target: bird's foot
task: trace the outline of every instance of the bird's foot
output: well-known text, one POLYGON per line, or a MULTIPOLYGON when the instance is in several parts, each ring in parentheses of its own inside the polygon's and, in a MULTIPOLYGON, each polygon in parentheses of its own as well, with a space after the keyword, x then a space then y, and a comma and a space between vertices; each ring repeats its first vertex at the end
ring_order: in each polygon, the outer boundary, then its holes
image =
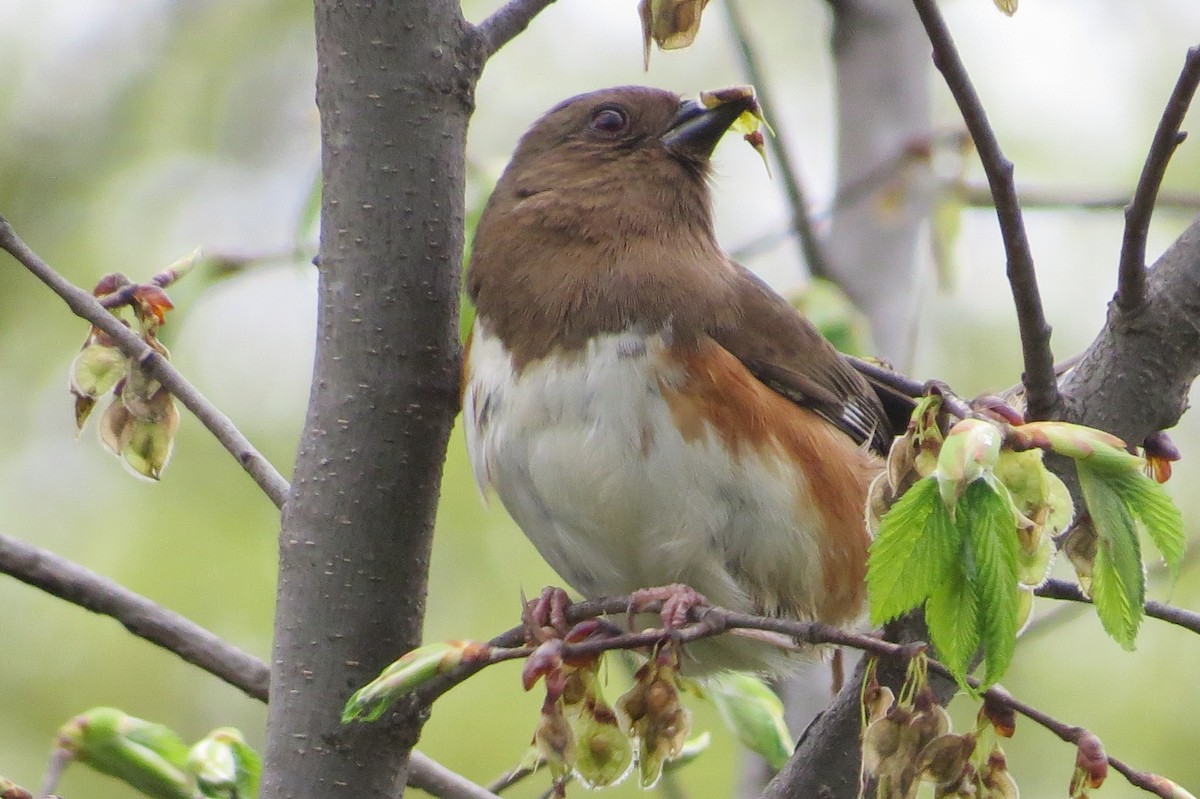
POLYGON ((689 586, 679 583, 639 590, 631 593, 628 614, 629 626, 632 630, 635 615, 654 603, 661 603, 660 616, 663 627, 668 631, 677 631, 687 625, 694 610, 711 606, 707 598, 689 586))
POLYGON ((566 617, 566 610, 571 602, 565 590, 559 587, 547 586, 536 599, 525 602, 522 614, 522 620, 526 628, 526 638, 532 643, 539 643, 554 638, 565 639, 570 631, 570 626, 566 617))

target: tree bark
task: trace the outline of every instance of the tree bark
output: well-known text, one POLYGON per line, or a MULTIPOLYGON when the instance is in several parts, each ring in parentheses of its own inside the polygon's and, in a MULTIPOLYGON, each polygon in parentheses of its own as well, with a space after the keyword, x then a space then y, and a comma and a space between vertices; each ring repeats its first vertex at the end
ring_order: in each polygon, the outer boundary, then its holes
POLYGON ((1135 312, 1123 313, 1115 302, 1110 303, 1107 323, 1076 366, 1062 379, 1060 388, 1066 408, 1065 419, 1104 429, 1133 444, 1140 444, 1148 434, 1175 426, 1186 408, 1189 389, 1200 370, 1200 239, 1200 220, 1199 216, 1157 261, 1147 274, 1146 300, 1135 312))
POLYGON ((289 499, 283 515, 267 748, 262 794, 263 798, 396 797, 403 791, 408 753, 424 719, 400 713, 376 724, 342 727, 339 714, 350 693, 420 641, 431 537, 446 446, 458 402, 459 356, 457 309, 462 248, 465 137, 482 50, 455 2, 387 3, 316 0, 315 13, 324 190, 322 209, 318 334, 312 392, 289 499))

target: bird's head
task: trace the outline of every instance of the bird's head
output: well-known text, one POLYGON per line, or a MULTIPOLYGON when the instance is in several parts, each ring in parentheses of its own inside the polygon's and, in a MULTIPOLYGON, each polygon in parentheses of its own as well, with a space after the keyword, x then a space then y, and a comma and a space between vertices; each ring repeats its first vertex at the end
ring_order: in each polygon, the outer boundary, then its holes
POLYGON ((568 99, 545 114, 524 135, 488 206, 485 216, 503 218, 503 225, 599 241, 612 236, 623 238, 658 235, 664 227, 702 232, 711 237, 711 210, 707 182, 710 156, 719 139, 739 116, 755 107, 752 93, 740 95, 709 108, 696 101, 683 101, 675 93, 646 87, 627 86, 601 90, 568 99))

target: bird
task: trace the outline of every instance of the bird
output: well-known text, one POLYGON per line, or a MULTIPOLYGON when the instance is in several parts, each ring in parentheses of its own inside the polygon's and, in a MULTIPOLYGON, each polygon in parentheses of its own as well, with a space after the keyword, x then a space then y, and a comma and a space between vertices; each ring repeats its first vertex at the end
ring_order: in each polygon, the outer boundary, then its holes
MULTIPOLYGON (((585 598, 622 595, 666 585, 686 585, 714 604, 737 611, 848 625, 861 615, 869 540, 865 519, 868 490, 893 435, 887 414, 873 387, 791 304, 722 250, 715 237, 710 185, 711 157, 718 141, 739 116, 756 107, 751 92, 726 92, 729 101, 707 104, 651 87, 620 86, 571 97, 548 111, 523 135, 478 220, 467 268, 466 289, 477 313, 465 347, 462 398, 468 457, 481 490, 494 490, 509 514, 557 574, 585 598)), ((701 675, 732 669, 775 673, 785 668, 774 648, 721 636, 689 645, 683 673, 701 675)))

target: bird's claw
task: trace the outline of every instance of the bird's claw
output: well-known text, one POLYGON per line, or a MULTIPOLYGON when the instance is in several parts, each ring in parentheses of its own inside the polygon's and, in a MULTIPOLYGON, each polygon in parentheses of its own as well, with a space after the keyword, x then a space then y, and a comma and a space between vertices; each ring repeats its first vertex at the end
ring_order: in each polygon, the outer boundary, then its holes
POLYGON ((701 594, 689 586, 677 583, 669 585, 637 590, 631 594, 627 615, 629 628, 633 629, 635 615, 655 603, 661 603, 659 614, 663 628, 669 633, 676 632, 687 625, 694 609, 711 607, 709 601, 701 594))
POLYGON ((539 643, 554 638, 565 639, 570 631, 570 626, 566 616, 566 610, 570 603, 570 599, 565 590, 559 587, 547 586, 536 599, 525 602, 522 614, 522 620, 526 629, 526 638, 532 643, 539 643))

